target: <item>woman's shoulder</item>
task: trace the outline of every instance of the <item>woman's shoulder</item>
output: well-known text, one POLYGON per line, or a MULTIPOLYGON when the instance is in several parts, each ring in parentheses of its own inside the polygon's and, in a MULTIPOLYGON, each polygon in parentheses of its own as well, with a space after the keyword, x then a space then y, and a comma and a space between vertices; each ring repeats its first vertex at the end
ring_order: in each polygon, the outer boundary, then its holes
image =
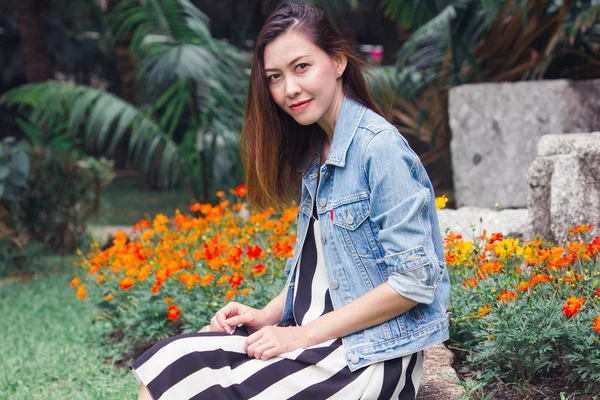
POLYGON ((377 153, 381 147, 391 146, 392 147, 398 147, 404 151, 411 150, 408 142, 397 128, 383 117, 371 109, 367 108, 358 126, 359 133, 354 137, 358 138, 356 145, 361 148, 361 155, 369 152, 373 152, 377 153))

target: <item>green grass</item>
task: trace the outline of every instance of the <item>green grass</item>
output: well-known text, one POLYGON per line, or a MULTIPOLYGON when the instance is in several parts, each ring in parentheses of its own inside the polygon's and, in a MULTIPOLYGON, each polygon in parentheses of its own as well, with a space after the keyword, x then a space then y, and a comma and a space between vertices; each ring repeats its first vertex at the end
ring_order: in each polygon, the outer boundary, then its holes
POLYGON ((121 178, 112 182, 102 193, 99 213, 86 221, 91 225, 133 225, 143 218, 153 218, 157 213, 162 213, 170 217, 175 214, 175 210, 179 208, 182 213, 189 213, 189 208, 191 201, 189 193, 182 191, 151 191, 140 188, 136 180, 129 178, 121 178))
POLYGON ((97 311, 86 302, 76 298, 74 290, 68 285, 74 275, 73 257, 64 257, 52 260, 60 263, 62 270, 39 276, 27 282, 4 280, 0 281, 0 313, 2 320, 0 327, 0 399, 20 400, 51 399, 137 399, 138 386, 133 376, 127 368, 115 368, 106 358, 101 343, 103 333, 108 327, 90 323, 97 311))

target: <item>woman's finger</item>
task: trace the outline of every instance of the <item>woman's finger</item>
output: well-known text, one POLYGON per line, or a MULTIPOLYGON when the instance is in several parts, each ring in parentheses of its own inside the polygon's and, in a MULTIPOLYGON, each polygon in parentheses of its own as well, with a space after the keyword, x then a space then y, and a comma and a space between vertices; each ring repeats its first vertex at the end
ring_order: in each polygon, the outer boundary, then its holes
POLYGON ((232 330, 226 322, 226 317, 223 311, 219 310, 215 315, 218 325, 220 325, 224 331, 228 333, 232 333, 233 331, 232 330))
POLYGON ((274 347, 272 343, 268 342, 269 343, 263 343, 260 341, 258 342, 259 344, 254 349, 253 354, 254 358, 258 359, 262 359, 261 358, 264 352, 273 348, 274 347))
POLYGON ((217 320, 215 316, 214 316, 211 318, 210 325, 211 332, 224 332, 224 330, 221 325, 217 322, 217 320))
POLYGON ((272 348, 265 350, 262 354, 260 358, 260 359, 265 360, 267 360, 280 354, 278 349, 276 347, 272 347, 272 348))

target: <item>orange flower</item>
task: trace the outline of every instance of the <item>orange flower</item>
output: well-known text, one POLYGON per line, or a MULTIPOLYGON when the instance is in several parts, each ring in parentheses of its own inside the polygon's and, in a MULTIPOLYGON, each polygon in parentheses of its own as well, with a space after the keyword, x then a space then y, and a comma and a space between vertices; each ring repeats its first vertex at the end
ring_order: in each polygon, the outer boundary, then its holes
POLYGON ((563 307, 563 311, 564 315, 570 317, 577 314, 585 303, 586 302, 585 298, 579 298, 575 296, 570 296, 567 300, 564 306, 563 307))
POLYGON ((497 296, 498 301, 503 302, 507 302, 514 299, 515 297, 515 293, 511 291, 503 290, 502 290, 501 294, 497 296))
POLYGON ((473 278, 466 278, 464 282, 462 283, 463 287, 467 287, 473 288, 477 286, 478 284, 478 283, 477 279, 473 278))
POLYGON ((533 275, 530 280, 533 284, 549 282, 551 279, 551 277, 547 275, 543 274, 535 274, 537 275, 533 275))
POLYGON ((246 288, 242 290, 241 293, 242 295, 246 295, 250 293, 252 291, 248 288, 246 288))
POLYGON ((217 198, 218 196, 219 198, 224 196, 226 194, 222 191, 217 191, 216 194, 217 198))
POLYGON ((162 285, 160 282, 156 282, 153 286, 151 290, 152 295, 154 295, 158 293, 162 285))
POLYGON ((247 191, 246 187, 244 184, 240 184, 235 190, 236 195, 240 197, 242 197, 246 195, 247 191))
POLYGON ((258 264, 252 269, 251 273, 254 275, 259 276, 263 275, 266 271, 266 267, 262 264, 258 264))
POLYGON ((482 318, 483 317, 488 314, 491 310, 491 305, 484 305, 484 306, 479 308, 479 314, 482 318))
POLYGON ((571 234, 580 234, 588 231, 592 229, 592 225, 591 224, 585 225, 586 224, 582 224, 578 226, 574 226, 569 229, 571 234))
POLYGON ((86 289, 85 285, 80 285, 77 290, 77 297, 81 299, 85 299, 86 297, 86 289))
POLYGON ((170 305, 168 311, 167 310, 168 318, 169 320, 173 322, 180 318, 180 308, 175 305, 170 305))
POLYGON ((229 282, 232 288, 236 286, 240 286, 243 280, 243 276, 242 274, 238 272, 234 272, 230 278, 229 277, 229 282))
POLYGON ((120 280, 119 285, 123 290, 127 290, 131 288, 132 287, 134 283, 134 279, 133 279, 129 277, 125 277, 120 280))
POLYGON ((142 219, 144 220, 140 220, 137 224, 136 223, 132 229, 134 231, 138 231, 151 226, 151 225, 150 221, 146 220, 142 219))
POLYGON ((162 269, 158 269, 155 273, 155 277, 157 282, 161 282, 161 283, 165 281, 169 278, 170 273, 168 269, 164 268, 160 268, 162 269))
POLYGON ((165 297, 164 302, 166 304, 172 303, 174 301, 170 296, 166 296, 168 297, 165 297))
POLYGON ((462 239, 462 235, 460 233, 458 234, 453 234, 455 233, 451 231, 444 239, 445 244, 446 243, 449 243, 460 240, 462 239))
POLYGON ((230 301, 234 296, 238 294, 238 290, 236 289, 231 289, 226 292, 225 302, 226 301, 230 301))
POLYGON ((214 279, 214 275, 210 273, 206 273, 201 280, 200 283, 201 286, 206 286, 210 284, 214 279))
POLYGON ((596 316, 595 320, 594 321, 594 328, 592 329, 598 333, 600 333, 600 316, 596 316))
POLYGON ((79 277, 74 277, 76 278, 73 278, 70 284, 70 287, 73 288, 74 288, 81 283, 81 281, 79 277))
POLYGON ((526 281, 520 282, 516 289, 519 291, 526 291, 534 286, 535 284, 528 280, 529 281, 526 281))
POLYGON ((217 282, 216 285, 219 286, 224 283, 228 281, 229 277, 225 275, 223 276, 221 276, 217 282))
POLYGON ((96 281, 97 283, 101 283, 105 281, 105 277, 102 273, 101 275, 99 275, 96 281))
POLYGON ((104 298, 105 301, 109 301, 113 298, 112 294, 108 293, 110 294, 107 294, 104 298))

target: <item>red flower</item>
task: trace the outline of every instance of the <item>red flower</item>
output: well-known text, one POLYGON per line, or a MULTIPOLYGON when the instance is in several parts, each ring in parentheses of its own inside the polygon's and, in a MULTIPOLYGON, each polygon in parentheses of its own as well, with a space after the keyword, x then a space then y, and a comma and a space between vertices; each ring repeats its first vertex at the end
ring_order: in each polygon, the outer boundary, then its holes
POLYGON ((175 305, 170 305, 168 311, 167 310, 168 318, 169 320, 173 322, 180 318, 180 308, 175 305))
POLYGON ((151 290, 152 294, 155 295, 161 288, 162 284, 160 282, 156 282, 153 286, 151 290))
POLYGON ((497 241, 502 241, 503 239, 503 234, 501 233, 492 233, 490 240, 490 244, 492 244, 497 241))
POLYGON ((240 184, 235 190, 236 195, 240 197, 242 197, 246 195, 247 191, 246 187, 244 184, 240 184))
POLYGON ((259 276, 263 275, 266 271, 266 267, 262 264, 257 264, 253 269, 251 273, 254 275, 259 276))
POLYGON ((234 272, 229 279, 229 282, 232 288, 236 286, 240 286, 243 280, 243 276, 242 274, 238 272, 234 272))
POLYGON ((505 302, 507 302, 514 299, 515 297, 515 293, 511 291, 503 290, 502 291, 498 297, 497 296, 498 301, 505 302))
POLYGON ((253 258, 257 258, 262 256, 263 252, 262 248, 260 246, 256 245, 257 246, 248 246, 248 251, 247 253, 249 257, 253 258))

